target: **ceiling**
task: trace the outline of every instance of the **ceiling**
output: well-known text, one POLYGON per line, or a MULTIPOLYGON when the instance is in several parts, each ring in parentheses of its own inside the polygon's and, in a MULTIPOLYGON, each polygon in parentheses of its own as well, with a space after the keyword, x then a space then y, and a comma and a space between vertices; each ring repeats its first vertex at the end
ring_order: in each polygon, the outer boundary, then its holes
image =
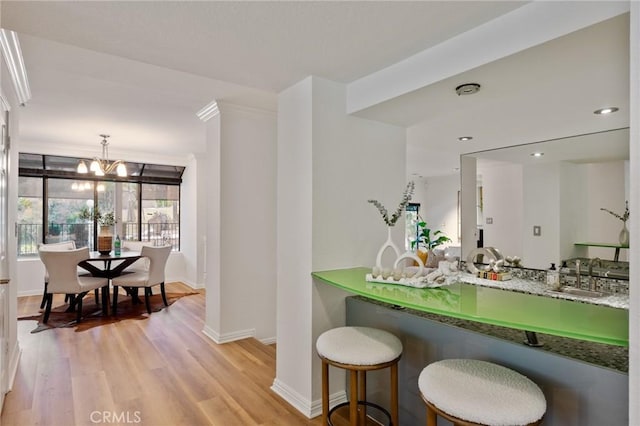
POLYGON ((419 90, 359 112, 358 115, 375 120, 380 120, 408 127, 407 170, 415 176, 434 176, 457 173, 460 154, 625 127, 629 126, 629 15, 624 14, 438 82, 419 90), (481 83, 481 90, 474 95, 458 96, 455 91, 456 86, 470 82, 481 83), (620 111, 610 115, 594 115, 593 111, 608 106, 618 106, 620 111), (457 139, 462 136, 472 136, 473 140, 461 142, 457 139))
MULTIPOLYGON (((1 1, 1 27, 19 32, 33 99, 20 112, 20 135, 30 145, 69 151, 99 149, 99 133, 111 134, 110 156, 125 152, 133 160, 151 161, 150 152, 166 163, 182 162, 185 157, 205 152, 205 129, 194 113, 213 100, 276 111, 277 93, 311 74, 345 84, 370 74, 522 6, 527 2, 436 2, 243 2, 111 2, 1 1)), ((621 109, 614 127, 628 126, 628 23, 622 17, 600 29, 586 29, 362 111, 358 115, 408 127, 408 173, 426 176, 452 173, 460 152, 493 148, 508 140, 510 144, 573 134, 580 121, 593 119, 591 112, 602 102, 615 102, 621 109), (452 88, 467 80, 483 84, 477 95, 457 97, 452 88), (457 143, 457 136, 474 135, 473 145, 457 143)), ((589 124, 585 131, 598 131, 598 125, 589 124)))

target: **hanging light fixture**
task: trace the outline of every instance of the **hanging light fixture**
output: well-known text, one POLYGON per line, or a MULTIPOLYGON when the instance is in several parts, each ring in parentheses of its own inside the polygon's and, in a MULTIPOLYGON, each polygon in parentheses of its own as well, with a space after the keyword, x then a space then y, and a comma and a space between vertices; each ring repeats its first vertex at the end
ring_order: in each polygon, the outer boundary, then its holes
POLYGON ((102 147, 102 158, 95 157, 88 168, 84 160, 81 160, 77 167, 77 173, 81 174, 85 174, 91 171, 97 176, 103 176, 111 173, 115 170, 119 177, 127 177, 127 172, 125 164, 123 160, 116 160, 112 162, 108 160, 108 147, 109 143, 107 140, 111 135, 101 134, 102 139, 101 143, 102 147))

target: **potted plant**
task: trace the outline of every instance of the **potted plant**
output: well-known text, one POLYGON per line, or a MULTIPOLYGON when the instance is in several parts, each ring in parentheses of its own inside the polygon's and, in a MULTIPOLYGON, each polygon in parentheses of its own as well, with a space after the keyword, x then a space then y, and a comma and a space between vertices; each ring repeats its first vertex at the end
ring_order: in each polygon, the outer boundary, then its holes
POLYGON ((101 213, 98 208, 93 208, 83 207, 79 213, 78 217, 85 220, 95 220, 100 227, 97 243, 97 250, 103 254, 107 254, 111 251, 113 240, 112 229, 115 224, 115 217, 113 212, 101 213))
POLYGON ((102 214, 98 211, 96 216, 98 222, 101 227, 109 227, 109 228, 115 225, 115 217, 113 212, 109 212, 104 214, 102 214))
POLYGON ((443 234, 440 230, 432 231, 427 225, 426 221, 420 221, 417 225, 418 230, 417 235, 417 239, 412 241, 411 244, 412 249, 416 249, 418 256, 422 259, 425 266, 433 267, 437 267, 436 258, 435 254, 433 253, 433 249, 447 242, 451 242, 451 239, 443 234), (420 248, 422 248, 426 251, 421 251, 420 248))

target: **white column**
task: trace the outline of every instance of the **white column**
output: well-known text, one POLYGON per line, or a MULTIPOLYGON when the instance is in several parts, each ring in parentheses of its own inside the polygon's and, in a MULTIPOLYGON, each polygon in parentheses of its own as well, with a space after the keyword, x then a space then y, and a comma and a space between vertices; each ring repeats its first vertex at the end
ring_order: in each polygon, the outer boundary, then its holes
POLYGON ((208 207, 207 258, 207 322, 204 332, 219 344, 253 336, 265 343, 275 342, 276 318, 276 116, 274 112, 221 102, 217 102, 221 113, 207 121, 207 144, 208 150, 206 192, 209 203, 208 207))
MULTIPOLYGON (((208 336, 215 340, 220 333, 221 319, 220 258, 221 247, 220 240, 220 192, 221 188, 220 175, 220 115, 210 118, 206 123, 206 159, 203 165, 207 170, 206 177, 206 186, 204 192, 206 199, 206 218, 207 222, 206 233, 206 245, 204 246, 206 275, 205 279, 206 297, 206 309, 205 324, 203 332, 208 336)), ((201 173, 198 177, 202 177, 201 173)))

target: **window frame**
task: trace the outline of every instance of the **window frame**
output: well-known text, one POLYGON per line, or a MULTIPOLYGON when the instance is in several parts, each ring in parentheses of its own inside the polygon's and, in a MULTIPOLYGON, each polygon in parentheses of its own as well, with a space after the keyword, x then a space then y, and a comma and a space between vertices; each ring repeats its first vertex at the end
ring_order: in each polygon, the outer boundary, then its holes
MULTIPOLYGON (((94 181, 93 190, 94 204, 98 199, 98 192, 97 187, 99 182, 108 182, 136 184, 138 188, 138 241, 142 241, 142 234, 141 230, 143 209, 141 207, 142 188, 144 184, 178 186, 178 206, 180 213, 178 224, 177 240, 173 251, 181 251, 181 232, 180 228, 182 207, 181 203, 182 177, 185 167, 177 166, 135 163, 127 162, 127 170, 136 170, 138 173, 124 177, 119 177, 115 175, 96 176, 90 173, 82 174, 73 171, 51 168, 50 158, 62 159, 69 162, 77 164, 82 160, 91 161, 85 158, 81 158, 25 153, 19 153, 19 177, 42 178, 42 242, 45 242, 49 222, 48 211, 49 196, 48 191, 48 179, 55 179, 94 181), (174 174, 170 177, 153 175, 153 169, 163 171, 168 175, 174 174), (32 158, 23 161, 25 155, 32 158), (145 170, 150 171, 150 174, 145 174, 145 170)), ((97 232, 98 226, 94 218, 94 233, 97 232)))

